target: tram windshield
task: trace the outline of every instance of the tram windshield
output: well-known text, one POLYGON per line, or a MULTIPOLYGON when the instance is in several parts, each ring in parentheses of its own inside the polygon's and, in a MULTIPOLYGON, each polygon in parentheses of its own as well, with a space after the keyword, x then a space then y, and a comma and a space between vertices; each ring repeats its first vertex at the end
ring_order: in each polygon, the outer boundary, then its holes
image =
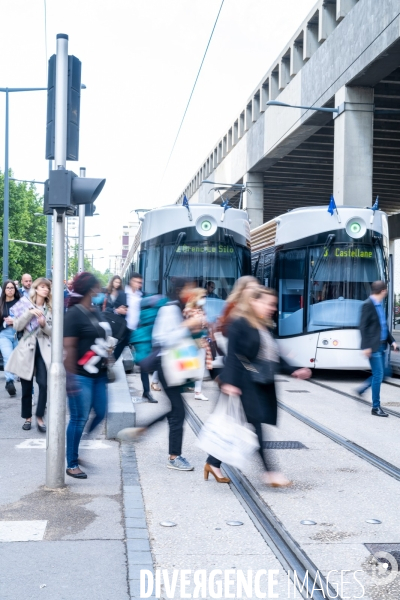
POLYGON ((250 253, 248 249, 236 244, 205 241, 184 243, 177 248, 172 244, 151 247, 147 252, 145 263, 145 293, 156 293, 160 290, 158 281, 162 280, 162 294, 168 294, 173 286, 173 280, 178 277, 192 278, 195 282, 196 286, 204 288, 207 294, 206 311, 208 320, 213 321, 218 317, 222 310, 226 299, 230 293, 235 282, 240 276, 250 273, 250 253), (167 271, 167 279, 163 278, 167 271))
POLYGON ((384 256, 382 250, 378 245, 372 246, 353 243, 350 244, 333 244, 328 250, 322 246, 285 252, 279 263, 279 335, 292 335, 302 333, 305 325, 306 331, 311 332, 334 328, 359 327, 361 305, 370 294, 371 282, 381 279, 386 280, 384 256), (304 295, 305 271, 308 260, 308 302, 304 295), (306 309, 306 323, 304 323, 304 309, 306 309))

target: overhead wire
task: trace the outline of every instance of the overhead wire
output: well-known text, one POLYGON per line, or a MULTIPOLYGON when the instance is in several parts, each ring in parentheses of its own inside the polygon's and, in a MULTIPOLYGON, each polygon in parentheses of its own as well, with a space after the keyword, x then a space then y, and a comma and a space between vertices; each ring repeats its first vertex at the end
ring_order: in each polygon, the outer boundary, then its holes
POLYGON ((167 163, 162 176, 161 181, 162 182, 169 165, 174 150, 184 121, 196 86, 208 51, 215 29, 218 22, 221 11, 225 0, 222 0, 221 4, 212 29, 205 51, 199 68, 196 77, 194 84, 191 91, 190 96, 188 101, 181 121, 170 153, 168 159, 167 163))

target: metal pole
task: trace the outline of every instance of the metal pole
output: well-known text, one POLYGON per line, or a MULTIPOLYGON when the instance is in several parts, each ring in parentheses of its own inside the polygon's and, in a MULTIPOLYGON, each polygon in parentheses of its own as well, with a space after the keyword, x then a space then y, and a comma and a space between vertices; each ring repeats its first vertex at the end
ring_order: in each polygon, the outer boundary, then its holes
POLYGON ((9 262, 9 238, 8 240, 9 232, 9 163, 8 165, 9 158, 8 154, 9 150, 9 92, 7 87, 6 90, 5 123, 5 159, 4 182, 4 205, 3 212, 4 210, 3 223, 3 282, 8 280, 9 262))
MULTIPOLYGON (((78 245, 78 273, 84 272, 84 247, 85 225, 85 205, 79 205, 79 222, 78 245)), ((80 177, 86 177, 86 168, 82 167, 80 169, 80 177)))
MULTIPOLYGON (((52 221, 53 217, 49 215, 45 217, 47 222, 46 241, 46 278, 52 279, 52 221)), ((52 160, 49 160, 49 176, 53 165, 52 160)))
MULTIPOLYGON (((54 210, 53 215, 54 219, 53 278, 52 292, 53 296, 52 350, 51 357, 51 364, 48 375, 48 416, 47 439, 46 468, 46 486, 51 489, 57 489, 65 486, 65 432, 66 410, 66 375, 63 363, 63 339, 64 293, 63 279, 64 271, 65 213, 58 213, 54 210)), ((68 36, 64 34, 57 34, 56 67, 55 114, 55 169, 65 168, 66 164, 68 68, 68 36)))

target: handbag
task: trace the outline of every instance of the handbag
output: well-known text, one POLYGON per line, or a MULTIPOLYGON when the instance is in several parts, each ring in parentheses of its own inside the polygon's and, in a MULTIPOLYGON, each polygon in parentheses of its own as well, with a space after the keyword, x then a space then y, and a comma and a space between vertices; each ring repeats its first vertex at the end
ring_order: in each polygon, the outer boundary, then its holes
POLYGON ((250 459, 253 453, 258 449, 259 445, 257 436, 251 429, 246 419, 240 398, 237 396, 228 396, 222 393, 220 396, 214 411, 203 426, 200 432, 196 443, 200 448, 223 462, 240 469, 244 468, 250 459))
MULTIPOLYGON (((105 360, 105 365, 107 373, 107 377, 108 383, 113 383, 116 378, 115 373, 113 368, 115 363, 115 360, 112 355, 112 351, 109 350, 109 356, 105 360)), ((75 306, 82 311, 88 318, 93 326, 98 332, 100 338, 100 331, 103 338, 104 331, 99 322, 93 315, 90 311, 79 304, 75 306)))
POLYGON ((204 364, 201 364, 199 350, 193 339, 188 337, 182 340, 177 344, 171 347, 163 350, 161 356, 161 360, 162 368, 168 387, 174 387, 183 385, 188 381, 201 379, 203 372, 204 364))
POLYGON ((251 362, 245 357, 241 355, 236 354, 236 356, 240 361, 245 369, 249 372, 251 380, 255 383, 266 385, 274 382, 274 378, 277 371, 278 363, 271 361, 264 361, 256 360, 251 362))

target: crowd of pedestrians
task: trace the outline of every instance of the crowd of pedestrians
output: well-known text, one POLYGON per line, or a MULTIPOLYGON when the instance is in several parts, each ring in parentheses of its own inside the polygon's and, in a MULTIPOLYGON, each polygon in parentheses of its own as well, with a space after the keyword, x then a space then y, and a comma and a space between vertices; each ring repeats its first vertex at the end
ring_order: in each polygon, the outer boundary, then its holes
MULTIPOLYGON (((156 295, 147 296, 142 293, 142 275, 134 272, 125 288, 120 276, 113 276, 103 294, 99 282, 93 274, 84 272, 67 282, 65 293, 64 350, 70 418, 67 428, 67 475, 79 479, 87 479, 79 455, 79 444, 86 426, 90 432, 104 420, 107 410, 107 384, 113 381, 113 365, 128 345, 139 368, 144 401, 158 403, 151 392, 163 389, 169 401, 169 409, 142 427, 123 429, 119 435, 119 439, 132 439, 144 434, 149 428, 166 418, 169 428, 167 468, 190 472, 194 467, 182 453, 185 410, 182 392, 193 385, 195 400, 209 400, 202 392, 202 382, 206 368, 221 390, 219 404, 232 397, 237 398, 245 419, 257 436, 259 457, 263 466, 263 481, 270 486, 281 487, 290 485, 290 481, 280 472, 266 453, 262 424, 277 424, 277 399, 274 376, 279 372, 304 380, 312 375, 309 368, 292 368, 280 355, 274 336, 274 317, 277 310, 277 297, 274 291, 261 286, 254 277, 246 276, 237 281, 216 323, 208 324, 205 306, 208 298, 216 298, 213 281, 200 288, 194 280, 174 278, 167 297, 156 295), (172 376, 170 358, 179 355, 179 348, 186 350, 179 364, 179 370, 188 370, 182 381, 172 376)), ((0 349, 3 358, 6 389, 10 396, 17 396, 16 382, 21 382, 21 414, 24 431, 32 428, 33 382, 35 377, 39 390, 35 412, 37 429, 42 433, 47 432, 44 420, 47 400, 47 375, 51 360, 52 306, 51 282, 43 276, 33 281, 29 274, 23 274, 20 289, 17 282, 9 280, 3 283, 0 298, 0 311, 3 321, 0 333, 0 349)), ((363 305, 360 324, 361 349, 370 361, 372 376, 357 390, 361 396, 368 387, 372 387, 372 415, 384 417, 389 416, 380 408, 380 387, 385 375, 385 352, 388 343, 397 349, 394 339, 388 330, 383 303, 387 293, 386 283, 379 281, 372 284, 370 296, 363 305)), ((221 456, 207 456, 204 469, 205 480, 211 474, 218 483, 230 483, 221 470, 221 456)))

